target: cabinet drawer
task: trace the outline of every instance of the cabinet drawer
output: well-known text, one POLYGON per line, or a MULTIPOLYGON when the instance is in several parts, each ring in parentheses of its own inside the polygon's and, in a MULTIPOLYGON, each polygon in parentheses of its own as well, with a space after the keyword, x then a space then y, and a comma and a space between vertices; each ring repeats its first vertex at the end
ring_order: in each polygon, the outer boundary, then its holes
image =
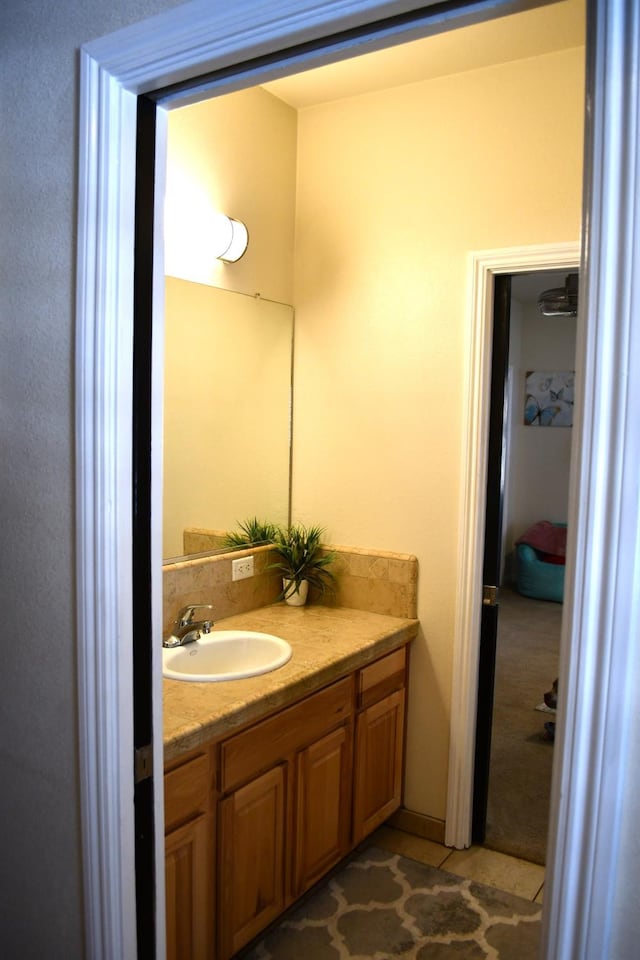
POLYGON ((207 807, 209 788, 209 769, 208 758, 207 754, 201 754, 166 773, 164 777, 165 811, 165 832, 169 832, 173 827, 195 815, 205 812, 207 807))
POLYGON ((406 646, 398 649, 360 670, 358 677, 358 695, 357 704, 359 708, 366 707, 375 702, 394 690, 400 688, 405 684, 406 672, 406 646))
POLYGON ((348 677, 265 720, 224 742, 221 747, 221 789, 224 794, 289 756, 297 750, 323 735, 350 716, 352 711, 353 693, 353 677, 348 677))

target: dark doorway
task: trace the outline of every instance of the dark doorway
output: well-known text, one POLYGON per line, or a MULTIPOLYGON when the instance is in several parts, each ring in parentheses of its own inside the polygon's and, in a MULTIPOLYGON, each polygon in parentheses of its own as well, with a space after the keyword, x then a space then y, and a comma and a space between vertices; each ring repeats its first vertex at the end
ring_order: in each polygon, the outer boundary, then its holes
MULTIPOLYGON (((537 302, 546 288, 564 288, 567 270, 495 277, 490 421, 485 529, 484 575, 485 592, 482 615, 473 815, 473 840, 514 856, 544 864, 548 823, 553 741, 546 728, 556 717, 545 712, 544 695, 557 675, 562 607, 555 597, 530 595, 519 574, 517 541, 536 521, 567 521, 571 429, 539 429, 539 424, 526 425, 527 387, 531 370, 571 373, 575 363, 575 315, 543 316, 537 302)), ((572 400, 560 401, 566 409, 572 409, 572 400)))
POLYGON ((132 530, 133 554, 133 635, 135 787, 134 795, 136 886, 137 957, 150 959, 156 956, 155 929, 156 921, 154 835, 154 795, 151 759, 153 734, 151 577, 152 572, 151 517, 151 406, 152 368, 151 361, 153 318, 152 314, 155 157, 156 122, 155 104, 141 95, 137 103, 137 151, 136 176, 133 369, 132 530))
POLYGON ((499 608, 497 598, 500 579, 503 489, 503 438, 505 399, 508 365, 511 276, 497 275, 494 281, 494 295, 488 463, 483 568, 483 585, 475 756, 472 837, 473 843, 481 843, 485 841, 491 743, 496 647, 499 608))

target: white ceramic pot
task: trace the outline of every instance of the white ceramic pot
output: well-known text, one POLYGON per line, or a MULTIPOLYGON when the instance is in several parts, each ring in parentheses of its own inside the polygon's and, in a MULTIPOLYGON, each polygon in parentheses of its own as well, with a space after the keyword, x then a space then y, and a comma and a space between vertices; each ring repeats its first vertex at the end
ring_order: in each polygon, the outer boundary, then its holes
POLYGON ((297 606, 305 605, 307 598, 309 585, 307 580, 302 580, 297 586, 297 590, 295 581, 283 578, 284 599, 287 604, 297 606))

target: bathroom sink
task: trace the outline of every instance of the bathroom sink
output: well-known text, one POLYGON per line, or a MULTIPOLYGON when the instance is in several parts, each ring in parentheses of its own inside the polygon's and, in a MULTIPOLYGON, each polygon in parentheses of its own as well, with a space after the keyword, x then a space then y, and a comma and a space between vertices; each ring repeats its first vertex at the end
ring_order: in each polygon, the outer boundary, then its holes
POLYGON ((290 659, 292 651, 288 642, 274 635, 250 631, 234 630, 215 630, 208 634, 203 634, 199 640, 173 648, 163 648, 163 675, 168 678, 189 681, 210 682, 246 678, 270 672, 282 666, 290 659))

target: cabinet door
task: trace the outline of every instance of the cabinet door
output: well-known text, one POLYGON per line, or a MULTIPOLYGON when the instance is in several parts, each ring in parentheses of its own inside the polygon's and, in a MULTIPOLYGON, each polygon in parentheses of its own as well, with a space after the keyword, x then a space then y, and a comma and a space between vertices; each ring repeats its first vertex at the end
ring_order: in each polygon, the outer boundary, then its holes
POLYGON ((220 841, 219 904, 220 958, 226 960, 255 936, 284 909, 284 830, 285 808, 285 765, 279 765, 234 792, 220 803, 220 841))
POLYGON ((354 844, 359 842, 385 820, 400 806, 402 789, 404 722, 404 689, 400 689, 364 710, 356 717, 356 743, 354 789, 354 844))
POLYGON ((339 728, 300 752, 296 759, 296 826, 294 860, 294 896, 300 895, 332 866, 348 853, 350 836, 351 776, 351 724, 339 728))
POLYGON ((209 901, 209 874, 207 858, 207 817, 200 816, 168 834, 165 839, 166 928, 167 950, 167 960, 204 960, 208 955, 208 933, 211 916, 211 905, 209 901))

